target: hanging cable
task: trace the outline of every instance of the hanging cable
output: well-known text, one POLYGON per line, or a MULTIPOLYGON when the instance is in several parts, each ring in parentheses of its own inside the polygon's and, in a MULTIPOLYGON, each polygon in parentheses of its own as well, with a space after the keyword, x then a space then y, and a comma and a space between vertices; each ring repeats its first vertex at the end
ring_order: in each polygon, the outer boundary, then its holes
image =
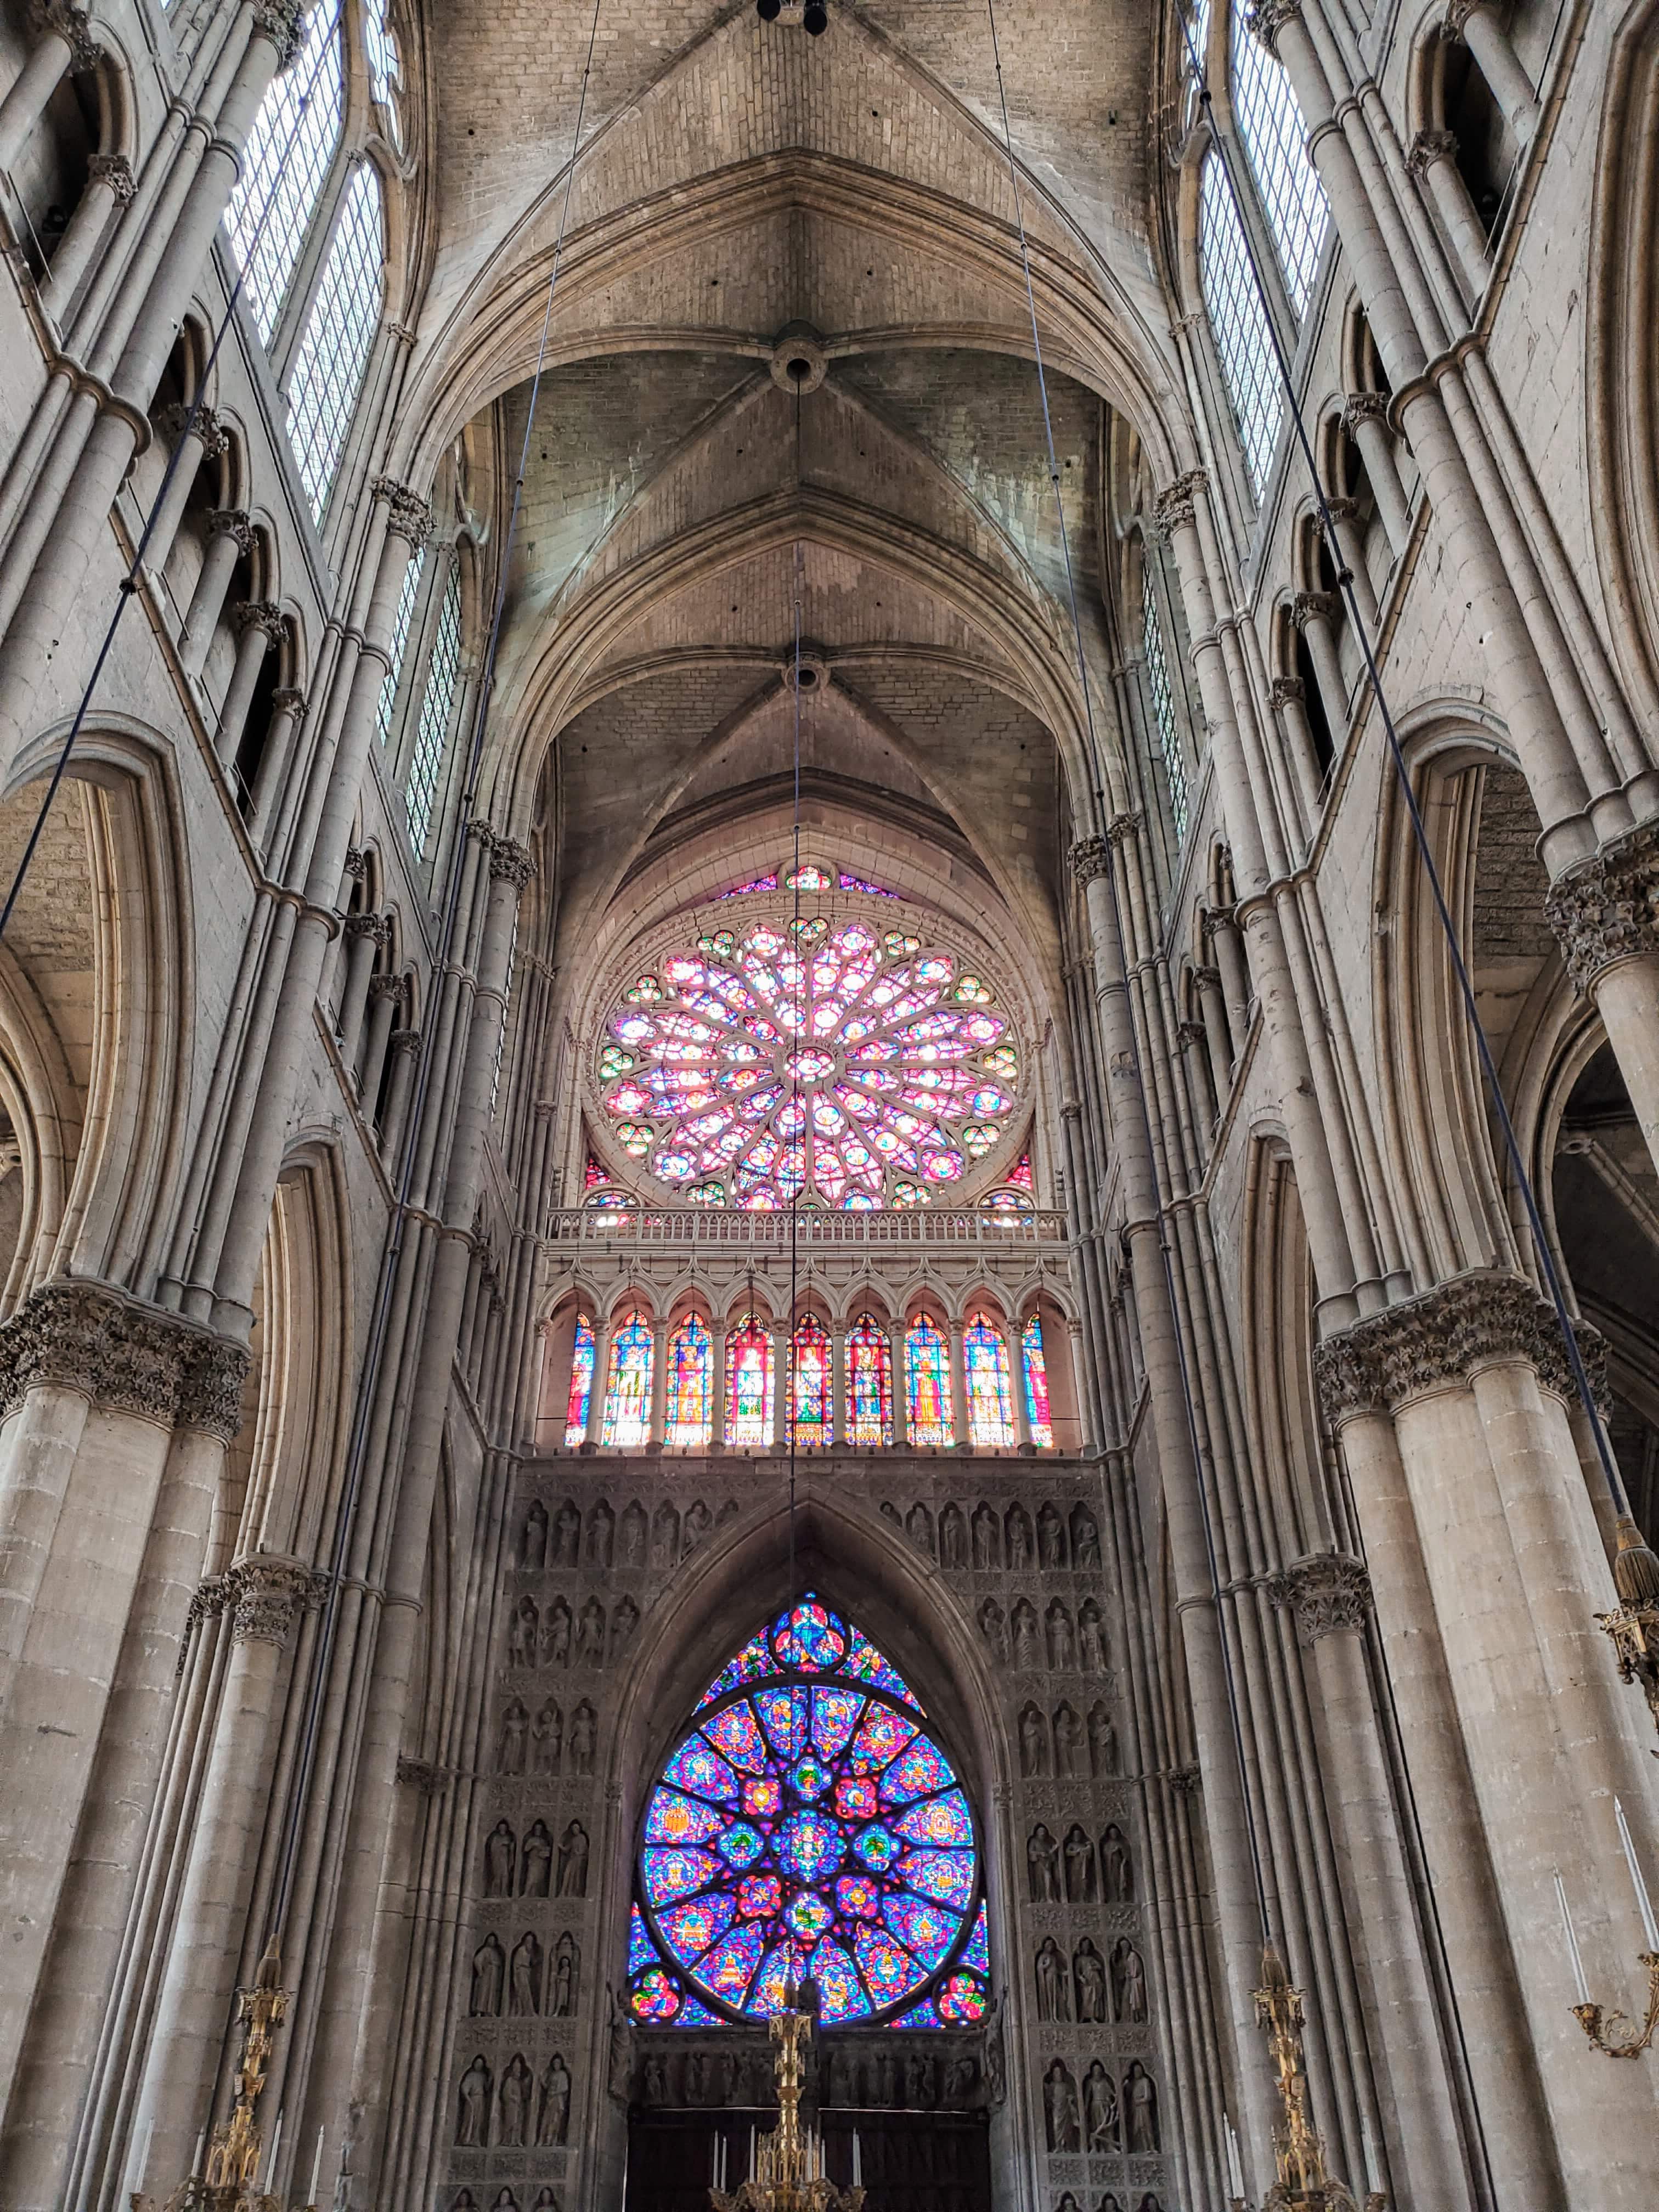
POLYGON ((243 253, 236 276, 155 497, 128 568, 117 586, 117 599, 75 713, 58 754, 51 776, 0 912, 0 943, 3 940, 48 818, 88 714, 94 694, 106 664, 128 605, 137 593, 149 544, 191 435, 204 406, 207 386, 233 323, 239 301, 298 142, 318 78, 339 33, 343 8, 338 0, 327 36, 320 40, 303 91, 296 105, 292 128, 243 253))
MULTIPOLYGON (((1231 1650, 1222 1615, 1222 1576, 1204 1469, 1191 1373, 1180 1323, 1167 1220, 1162 1204, 1158 1205, 1158 1249, 1171 1315, 1172 1335, 1182 1380, 1183 1409, 1193 1455, 1194 1482, 1209 1571, 1230 1724, 1238 1771, 1254 1885, 1264 1944, 1273 1940, 1267 1882, 1251 1792, 1242 1714, 1231 1650)), ((1046 374, 1018 164, 1014 153, 994 0, 986 0, 1007 161, 1042 408, 1046 448, 1071 613, 1097 817, 1102 830, 1106 826, 1102 762, 1046 374)), ((1111 902, 1124 977, 1133 1085, 1150 1158, 1156 1162, 1152 1120, 1127 969, 1127 939, 1114 872, 1109 866, 1103 875, 1111 902)))

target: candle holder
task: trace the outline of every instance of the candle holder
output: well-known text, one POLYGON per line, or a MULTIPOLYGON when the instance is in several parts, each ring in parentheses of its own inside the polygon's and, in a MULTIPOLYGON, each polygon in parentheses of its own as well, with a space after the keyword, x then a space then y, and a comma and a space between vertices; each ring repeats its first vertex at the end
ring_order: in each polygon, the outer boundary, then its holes
POLYGON ((1613 1642, 1620 1680, 1640 1686, 1656 1725, 1659 1729, 1659 1559, 1647 1546, 1632 1517, 1625 1516, 1619 1521, 1613 1575, 1620 1605, 1616 1610, 1595 1615, 1597 1624, 1613 1642))
MULTIPOLYGON (((1270 1944, 1263 1950, 1262 1987, 1255 1993, 1256 2022, 1267 2033, 1284 2119, 1273 2132, 1278 2178, 1264 2198, 1260 2212, 1387 2212, 1387 2197, 1382 2190, 1369 2190, 1361 2203, 1342 2181, 1328 2172, 1323 2142, 1310 2118, 1303 2039, 1304 2014, 1301 1992, 1293 1987, 1274 1948, 1270 1944)), ((1230 2212, 1255 2212, 1241 2195, 1230 2198, 1230 2212)))
POLYGON ((769 2033, 779 2048, 775 2065, 780 2112, 778 2129, 758 2140, 755 2174, 730 2193, 710 2190, 713 2212, 861 2212, 866 2193, 860 2185, 842 2191, 825 2173, 822 2142, 817 2130, 802 2124, 799 2111, 803 2077, 803 2051, 811 2033, 812 2014, 796 2008, 793 1990, 786 2008, 772 2017, 769 2033))
POLYGON ((1652 2047, 1659 2026, 1659 1952, 1645 1951, 1638 1954, 1638 1963, 1648 1971, 1649 1991, 1645 2017, 1639 2028, 1629 2015, 1619 2010, 1606 2014, 1598 2004, 1587 2001, 1571 2008, 1593 2046, 1610 2058, 1635 2060, 1652 2047))

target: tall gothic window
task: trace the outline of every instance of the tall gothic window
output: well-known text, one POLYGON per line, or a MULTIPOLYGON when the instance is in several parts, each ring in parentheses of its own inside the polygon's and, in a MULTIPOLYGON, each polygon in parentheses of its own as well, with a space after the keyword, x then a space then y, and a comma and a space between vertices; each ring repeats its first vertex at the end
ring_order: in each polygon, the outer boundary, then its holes
POLYGON ((1200 179, 1199 259, 1201 286, 1253 492, 1259 501, 1265 489, 1284 410, 1267 319, 1249 264, 1244 231, 1218 159, 1212 153, 1206 157, 1200 179))
POLYGON ((262 342, 270 344, 307 240, 341 135, 344 93, 339 11, 324 3, 311 10, 301 49, 290 66, 274 78, 248 135, 240 173, 225 217, 226 234, 244 276, 243 293, 262 342))
POLYGON ((602 1442, 607 1446, 637 1447, 646 1443, 649 1434, 653 1358, 653 1339, 650 1324, 641 1312, 631 1311, 613 1335, 605 1402, 602 1442))
POLYGON ((1027 1321, 1021 1334, 1022 1375, 1027 1415, 1033 1443, 1041 1449, 1052 1449, 1054 1442, 1051 1409, 1042 1327, 1039 1317, 1034 1314, 1027 1321))
POLYGON ((710 1684, 647 1802, 629 1930, 626 2006, 635 2019, 659 2027, 738 2026, 780 2011, 789 1988, 811 1977, 819 1990, 823 2021, 927 2029, 973 2026, 988 2013, 990 1966, 979 1847, 969 1801, 915 1693, 861 1632, 811 1592, 757 1632, 710 1684))
POLYGON ((955 1443, 945 1336, 925 1314, 915 1320, 906 1336, 907 1415, 910 1443, 920 1446, 950 1447, 955 1443))
POLYGON ((773 1352, 770 1332, 758 1316, 750 1314, 728 1335, 726 1352, 726 1441, 736 1446, 764 1446, 771 1442, 774 1395, 773 1352))
POLYGON ((862 1315, 849 1331, 847 1339, 848 1383, 848 1438, 854 1445, 884 1447, 892 1443, 891 1350, 886 1330, 872 1316, 862 1315))
POLYGON ((578 1316, 575 1328, 564 1442, 567 1449, 577 1449, 586 1438, 596 1355, 595 1336, 591 1319, 586 1314, 578 1316))
POLYGON ((422 548, 408 561, 399 596, 388 653, 388 666, 377 703, 377 729, 381 744, 388 742, 392 730, 396 702, 426 559, 426 548, 422 548))
POLYGON ((691 1450, 707 1449, 712 1436, 712 1338, 700 1316, 689 1315, 668 1340, 665 1440, 672 1448, 691 1450))
POLYGON ((1246 153, 1261 210, 1273 239, 1291 308, 1298 320, 1306 311, 1328 222, 1328 209, 1322 185, 1308 155, 1303 118, 1285 70, 1250 31, 1243 9, 1236 7, 1231 23, 1231 108, 1236 134, 1246 153))
POLYGON ((1007 1346, 1003 1332, 983 1314, 976 1314, 963 1334, 963 1359, 969 1444, 978 1449, 1012 1447, 1015 1442, 1007 1346))
POLYGON ((289 435, 315 521, 320 526, 345 446, 382 311, 385 282, 385 228, 380 182, 373 161, 359 161, 343 197, 339 216, 289 379, 289 435))
POLYGON ((405 789, 406 816, 410 848, 418 858, 424 858, 429 842, 439 780, 447 748, 459 673, 461 635, 461 595, 459 563, 452 561, 437 621, 416 742, 411 754, 405 789))
POLYGON ((817 1321, 809 1317, 796 1328, 792 1343, 790 1419, 797 1445, 811 1446, 828 1443, 833 1437, 831 1362, 831 1348, 827 1333, 817 1321))

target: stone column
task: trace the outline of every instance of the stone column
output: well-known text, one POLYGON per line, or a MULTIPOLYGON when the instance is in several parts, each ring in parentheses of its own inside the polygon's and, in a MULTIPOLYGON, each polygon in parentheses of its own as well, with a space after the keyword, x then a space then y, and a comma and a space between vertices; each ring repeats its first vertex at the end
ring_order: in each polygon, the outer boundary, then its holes
POLYGON ((1486 237, 1456 164, 1458 143, 1455 131, 1421 131, 1413 137, 1407 155, 1407 172, 1425 190, 1444 228, 1469 290, 1477 299, 1484 290, 1488 273, 1486 237))
POLYGON ((1488 87, 1521 143, 1525 144, 1535 129, 1540 111, 1535 90, 1491 0, 1449 0, 1444 33, 1449 40, 1462 39, 1468 46, 1488 87))
POLYGON ((787 1322, 774 1322, 771 1330, 775 1381, 773 1407, 772 1443, 775 1449, 787 1449, 793 1377, 792 1328, 787 1322))
POLYGON ((711 1327, 711 1401, 710 1448, 717 1451, 726 1447, 726 1330, 723 1322, 716 1321, 711 1327))
POLYGON ((187 673, 199 677, 205 664, 223 608, 225 598, 238 561, 251 556, 254 542, 252 521, 246 510, 216 510, 210 515, 207 551, 179 638, 180 659, 187 673))
POLYGON ((1010 1327, 1008 1339, 1011 1404, 1017 1448, 1035 1448, 1026 1381, 1023 1334, 1021 1327, 1017 1322, 1010 1327))
POLYGON ((382 1156, 391 1171, 396 1175, 422 1042, 422 1031, 408 1027, 394 1031, 388 1043, 393 1063, 380 1140, 382 1156))
POLYGON ((40 293, 40 305, 53 321, 62 325, 76 290, 104 237, 112 213, 134 198, 137 186, 131 166, 125 156, 95 153, 88 161, 88 179, 80 201, 56 251, 40 293))
POLYGON ((244 602, 235 609, 233 618, 240 637, 231 678, 222 703, 215 747, 228 776, 231 773, 245 733, 250 708, 267 653, 280 648, 286 635, 287 622, 279 606, 270 602, 244 602))
POLYGON ((1357 445, 1393 552, 1396 559, 1404 552, 1410 538, 1411 520, 1387 419, 1388 400, 1381 392, 1364 392, 1348 394, 1342 418, 1343 427, 1357 445))
POLYGON ((1310 834, 1318 821, 1322 801, 1323 770, 1317 756, 1305 706, 1305 685, 1299 677, 1281 677, 1272 679, 1269 696, 1285 738, 1285 750, 1294 777, 1304 822, 1310 834))
POLYGON ((1230 1065, 1236 1062, 1249 1031, 1253 994, 1235 908, 1205 908, 1201 915, 1201 931, 1205 942, 1212 948, 1219 974, 1231 1042, 1230 1065))
POLYGON ((389 925, 385 917, 372 913, 348 916, 342 928, 345 948, 345 970, 336 1027, 341 1056, 349 1067, 355 1060, 375 957, 389 936, 389 925))
POLYGON ((369 1017, 365 1033, 365 1040, 357 1070, 359 1096, 366 1115, 372 1115, 385 1065, 392 1024, 402 1005, 404 991, 403 978, 388 975, 374 977, 369 985, 369 1017))
POLYGON ((1233 1044, 1227 1021, 1225 1000, 1218 969, 1202 965, 1194 969, 1194 981, 1212 1064, 1224 1104, 1234 1065, 1233 1044))
POLYGON ((594 1446, 601 1443, 603 1435, 604 1407, 608 1379, 611 1330, 608 1316, 596 1315, 593 1323, 594 1356, 585 1442, 594 1446))
POLYGON ((1072 1387, 1079 1421, 1080 1449, 1086 1451, 1096 1443, 1091 1394, 1084 1384, 1087 1371, 1085 1357, 1083 1323, 1078 1317, 1069 1317, 1066 1323, 1072 1387))
POLYGON ((1307 642, 1334 745, 1335 759, 1339 761, 1346 749, 1349 722, 1347 687, 1343 678, 1334 625, 1341 608, 1333 595, 1322 592, 1304 592, 1295 594, 1291 609, 1292 621, 1307 642))
POLYGON ((271 696, 271 719, 251 793, 247 834, 257 849, 263 847, 276 799, 287 779, 295 742, 304 724, 307 710, 306 696, 293 688, 278 688, 271 696))
POLYGON ((105 51, 91 26, 88 10, 63 0, 52 0, 40 11, 44 31, 0 106, 0 168, 11 169, 37 126, 53 93, 67 75, 95 70, 105 51))
POLYGON ((969 1421, 963 1340, 965 1324, 960 1318, 951 1318, 947 1322, 948 1363, 953 1445, 963 1449, 972 1446, 969 1421))
POLYGON ((1361 618, 1369 629, 1375 631, 1378 611, 1377 601, 1365 560, 1364 540, 1358 526, 1358 507, 1354 498, 1328 495, 1325 504, 1333 523, 1343 565, 1350 571, 1361 618))
POLYGON ((175 451, 163 490, 149 520, 144 564, 152 574, 159 576, 165 568, 203 460, 221 456, 229 448, 230 435, 216 410, 204 404, 192 416, 189 408, 177 404, 162 410, 155 419, 155 428, 174 445, 175 451))
POLYGON ((1651 1155, 1659 1164, 1659 824, 1649 821, 1558 878, 1546 899, 1546 911, 1574 983, 1595 1005, 1617 1050, 1620 1067, 1651 1155))
POLYGON ((848 1371, 846 1333, 843 1327, 836 1326, 831 1329, 831 1411, 828 1441, 848 1437, 851 1425, 847 1392, 848 1371))
POLYGON ((896 1448, 908 1447, 908 1380, 905 1352, 906 1323, 902 1316, 892 1323, 889 1331, 893 1443, 896 1448))
POLYGON ((653 1326, 653 1364, 648 1415, 647 1439, 659 1446, 665 1443, 669 1330, 667 1321, 659 1318, 653 1326))

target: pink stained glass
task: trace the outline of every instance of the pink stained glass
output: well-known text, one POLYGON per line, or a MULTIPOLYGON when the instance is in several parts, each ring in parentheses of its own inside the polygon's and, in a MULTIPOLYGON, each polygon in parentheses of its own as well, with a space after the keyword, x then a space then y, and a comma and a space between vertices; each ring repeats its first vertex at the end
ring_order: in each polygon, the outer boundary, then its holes
POLYGON ((963 1334, 963 1360, 969 1444, 977 1449, 1010 1448, 1015 1442, 1007 1346, 1002 1332, 982 1314, 976 1314, 963 1334))
POLYGON ((1028 1192, 1034 1191, 1034 1177, 1030 1152, 1022 1155, 1008 1175, 1007 1181, 1012 1184, 1028 1192))
POLYGON ((688 1316, 668 1340, 665 1440, 671 1448, 691 1450, 707 1449, 712 1436, 712 1340, 706 1324, 696 1314, 688 1316))
POLYGON ((571 1377, 568 1400, 564 1443, 567 1449, 575 1449, 586 1440, 595 1361, 595 1338, 591 1319, 584 1314, 577 1318, 573 1346, 571 1377))
POLYGON ((872 882, 860 879, 843 871, 839 874, 839 885, 842 890, 860 892, 866 895, 888 899, 896 898, 898 895, 872 882))
POLYGON ((1040 1449, 1053 1449, 1054 1435, 1042 1327, 1039 1317, 1034 1314, 1028 1319, 1021 1333, 1023 1382, 1032 1442, 1040 1449))
POLYGON ((737 1447, 763 1447, 771 1443, 775 1385, 773 1349, 769 1328, 753 1315, 727 1335, 726 1442, 737 1447))
POLYGON ((722 899, 729 899, 763 891, 775 890, 778 888, 778 878, 775 873, 759 878, 734 887, 720 895, 722 899))
POLYGON ((796 1329, 792 1344, 790 1403, 788 1412, 797 1447, 827 1444, 833 1437, 831 1365, 831 1351, 829 1337, 819 1323, 809 1318, 796 1329))
POLYGON ((907 1409, 909 1442, 919 1446, 951 1447, 954 1442, 946 1341, 941 1331, 924 1315, 913 1322, 906 1336, 907 1409))
POLYGON ((890 1445, 892 1439, 891 1354, 886 1330, 873 1316, 866 1314, 857 1321, 847 1336, 848 1437, 855 1445, 878 1448, 890 1445))
POLYGON ((607 1446, 636 1448, 648 1441, 654 1346, 651 1327, 646 1317, 636 1310, 629 1314, 612 1337, 601 1441, 607 1446))
POLYGON ((592 1189, 609 1182, 609 1175, 591 1152, 587 1157, 585 1172, 585 1188, 592 1189))

